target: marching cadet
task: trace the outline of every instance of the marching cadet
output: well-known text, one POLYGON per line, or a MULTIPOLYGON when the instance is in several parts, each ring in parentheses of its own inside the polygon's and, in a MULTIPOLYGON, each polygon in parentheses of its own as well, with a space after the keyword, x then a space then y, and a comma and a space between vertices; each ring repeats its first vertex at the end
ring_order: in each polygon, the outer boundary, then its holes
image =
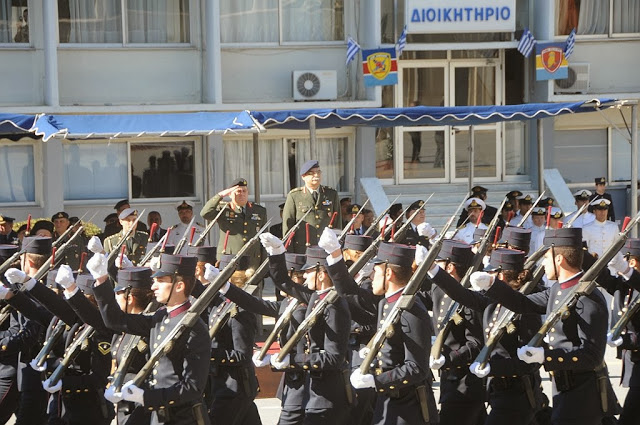
MULTIPOLYGON (((173 226, 167 242, 173 245, 177 245, 184 235, 187 235, 186 243, 190 242, 189 238, 191 237, 191 228, 189 225, 193 217, 193 205, 189 202, 184 200, 176 207, 180 221, 179 223, 173 226)), ((194 235, 194 241, 197 240, 200 235, 204 230, 204 227, 200 224, 194 221, 192 227, 196 229, 194 235)))
POLYGON ((458 229, 453 238, 454 239, 468 244, 472 243, 475 230, 478 229, 487 229, 487 225, 479 221, 480 215, 485 209, 485 202, 478 198, 470 198, 465 202, 464 207, 467 212, 468 221, 458 229))
MULTIPOLYGON (((552 376, 557 392, 553 397, 552 424, 600 424, 603 418, 617 413, 616 398, 608 378, 604 358, 608 318, 606 303, 601 291, 595 290, 581 296, 567 317, 553 327, 548 334, 549 346, 545 348, 525 345, 518 349, 518 357, 525 362, 541 364, 552 376)), ((516 313, 547 314, 553 311, 564 298, 570 288, 579 283, 583 273, 581 269, 583 253, 582 246, 582 229, 576 228, 547 229, 543 245, 549 247, 543 261, 546 276, 551 280, 558 280, 553 286, 541 292, 525 296, 486 272, 476 272, 470 277, 473 290, 484 290, 486 295, 501 303, 504 307, 516 313)))
MULTIPOLYGON (((17 320, 17 312, 13 310, 9 319, 0 325, 0 347, 4 347, 0 352, 0 424, 5 424, 17 409, 19 396, 16 380, 17 368, 17 354, 14 350, 8 351, 10 341, 17 336, 20 329, 17 320)), ((0 265, 6 261, 18 251, 18 245, 2 244, 0 247, 0 265)), ((0 288, 4 283, 4 276, 0 276, 0 288)), ((2 303, 3 308, 6 304, 2 303)))
MULTIPOLYGON (((210 342, 206 325, 200 319, 182 337, 174 342, 172 350, 160 359, 154 368, 148 390, 139 388, 130 381, 122 387, 121 399, 139 404, 152 414, 152 424, 209 424, 209 418, 202 397, 208 374, 210 358, 210 342)), ((152 288, 156 301, 166 306, 157 310, 153 315, 127 314, 120 309, 114 295, 112 286, 104 283, 108 280, 108 267, 106 255, 97 253, 88 261, 87 268, 96 279, 94 294, 106 325, 113 330, 146 337, 153 342, 151 350, 155 349, 182 319, 191 306, 189 298, 195 282, 195 270, 197 258, 190 256, 162 254, 159 268, 153 275, 154 281, 152 288)))
MULTIPOLYGON (((305 424, 325 424, 328 419, 337 424, 347 423, 351 401, 351 386, 348 380, 348 340, 351 321, 349 309, 346 299, 338 298, 334 303, 327 306, 322 315, 317 317, 315 322, 308 334, 309 340, 309 349, 303 353, 288 354, 280 361, 276 360, 280 355, 271 355, 271 364, 278 370, 300 370, 309 371, 310 376, 309 391, 309 399, 305 407, 305 424)), ((288 273, 284 260, 285 247, 281 240, 268 233, 264 233, 259 237, 269 256, 271 275, 275 283, 283 282, 282 289, 308 306, 305 317, 309 316, 318 301, 322 300, 334 286, 326 270, 327 264, 325 249, 317 247, 309 247, 306 252, 306 263, 303 267, 306 288, 293 285, 285 277, 288 273)))
MULTIPOLYGON (((130 237, 125 241, 124 246, 126 245, 125 254, 130 261, 135 265, 142 259, 146 251, 146 247, 148 242, 148 235, 141 231, 137 230, 138 222, 130 237)), ((119 221, 123 229, 118 233, 109 237, 104 240, 104 249, 107 254, 111 252, 125 234, 134 224, 138 214, 137 210, 130 208, 126 208, 120 212, 119 221)))
POLYGON ((305 232, 296 232, 289 247, 289 251, 301 254, 305 253, 306 246, 316 245, 319 238, 324 228, 328 226, 333 217, 333 228, 341 228, 343 223, 337 190, 321 185, 322 171, 317 160, 311 160, 304 163, 299 171, 305 186, 292 189, 287 196, 283 213, 283 233, 285 234, 308 210, 314 211, 307 215, 304 222, 308 224, 309 231, 305 236, 305 232))
POLYGON ((526 255, 530 253, 530 246, 532 231, 529 229, 507 226, 502 232, 498 246, 504 248, 513 249, 521 251, 526 255))
POLYGON ((530 245, 529 252, 532 253, 538 250, 542 246, 546 228, 545 227, 545 220, 547 211, 542 207, 535 206, 530 216, 532 220, 531 233, 530 245))
MULTIPOLYGON (((217 247, 217 254, 219 259, 224 254, 236 254, 245 243, 257 233, 267 220, 266 209, 261 205, 248 201, 248 192, 247 181, 243 178, 239 178, 232 182, 230 187, 221 191, 208 201, 200 212, 201 216, 207 220, 213 220, 221 209, 225 210, 217 223, 220 229, 220 235, 217 247), (230 202, 221 202, 227 196, 231 198, 230 202)), ((255 269, 262 263, 263 255, 260 246, 254 246, 246 253, 250 258, 249 267, 255 269)))
POLYGON ((595 193, 591 195, 590 200, 592 202, 598 199, 605 199, 609 201, 610 205, 607 216, 608 220, 615 222, 615 215, 613 203, 613 200, 610 194, 606 192, 606 177, 599 177, 595 179, 595 184, 596 188, 595 193))
POLYGON ((434 238, 437 234, 436 230, 431 225, 425 221, 426 217, 426 213, 423 207, 425 201, 419 200, 411 204, 405 214, 407 221, 417 209, 422 208, 418 214, 412 220, 408 228, 404 239, 396 241, 403 244, 412 246, 421 245, 428 247, 430 246, 430 240, 434 238))
MULTIPOLYGON (((523 194, 517 197, 518 205, 518 210, 512 220, 511 224, 517 226, 526 214, 533 206, 534 197, 529 194, 523 194)), ((521 227, 526 228, 531 228, 532 224, 531 215, 525 221, 521 227)))
POLYGON ((619 231, 617 224, 607 219, 607 215, 611 206, 611 200, 600 198, 592 201, 590 204, 596 219, 583 227, 582 237, 587 244, 587 248, 590 253, 599 256, 609 248, 619 231))
POLYGON ((0 244, 17 244, 18 237, 17 233, 13 229, 13 223, 15 219, 0 213, 0 244))
MULTIPOLYGON (((77 237, 72 243, 68 245, 61 260, 63 264, 67 264, 74 270, 78 270, 80 267, 80 261, 83 252, 86 252, 86 247, 82 237, 77 237)), ((60 237, 71 225, 68 214, 64 210, 53 215, 51 219, 53 223, 54 229, 53 237, 54 241, 60 238, 60 237)), ((58 243, 60 244, 67 241, 73 234, 69 234, 65 240, 58 243)))
MULTIPOLYGON (((579 190, 573 193, 577 210, 571 213, 566 216, 566 222, 572 219, 584 205, 589 203, 592 192, 588 190, 579 190)), ((594 214, 585 209, 580 216, 575 219, 571 227, 582 228, 586 225, 595 220, 594 214)))
POLYGON ((516 190, 512 190, 505 195, 506 198, 508 198, 508 202, 511 203, 512 207, 514 211, 519 209, 518 197, 523 195, 522 191, 516 190))
POLYGON ((53 238, 54 229, 53 223, 48 220, 44 219, 45 220, 40 220, 35 223, 32 228, 30 234, 34 236, 38 236, 42 237, 53 238))

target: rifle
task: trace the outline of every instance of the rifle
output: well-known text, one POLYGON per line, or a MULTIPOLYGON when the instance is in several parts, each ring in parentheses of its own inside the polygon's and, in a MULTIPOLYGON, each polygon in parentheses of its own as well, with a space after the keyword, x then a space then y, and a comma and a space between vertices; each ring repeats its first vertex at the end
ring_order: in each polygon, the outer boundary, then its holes
MULTIPOLYGON (((209 329, 209 334, 211 341, 216 336, 219 331, 228 321, 232 317, 234 310, 236 307, 236 303, 232 302, 226 302, 222 308, 216 313, 216 318, 214 322, 209 329)), ((255 285, 250 285, 246 284, 248 285, 244 285, 243 290, 252 296, 259 287, 255 285)))
POLYGON ((588 207, 589 203, 585 203, 580 209, 576 211, 575 215, 563 226, 565 227, 571 227, 574 222, 584 211, 588 207))
POLYGON ((200 236, 192 246, 196 247, 201 245, 204 241, 204 240, 210 232, 213 227, 218 221, 224 212, 228 204, 225 204, 223 208, 220 209, 220 210, 214 219, 210 222, 208 224, 200 236))
MULTIPOLYGON (((450 305, 443 319, 437 336, 432 346, 431 355, 434 359, 440 358, 444 344, 453 325, 459 325, 462 320, 461 311, 462 307, 459 302, 453 301, 450 305)), ((490 239, 491 233, 496 229, 499 219, 499 214, 496 213, 485 232, 481 240, 478 250, 473 259, 471 265, 467 270, 460 283, 464 288, 470 287, 470 277, 472 273, 478 271, 483 263, 483 259, 492 241, 490 239)), ((501 211, 508 198, 504 198, 498 211, 501 211)))
POLYGON ((144 214, 145 210, 143 210, 137 217, 132 225, 126 233, 125 232, 116 245, 114 245, 108 255, 107 260, 109 265, 112 265, 116 257, 119 253, 121 248, 129 237, 131 236, 136 228, 138 222, 141 216, 144 214))
POLYGON ((228 281, 235 269, 240 258, 254 245, 259 242, 259 235, 263 233, 270 224, 270 219, 236 254, 230 262, 220 273, 214 281, 209 284, 201 295, 191 306, 156 349, 150 354, 149 359, 146 363, 136 375, 133 381, 136 386, 140 386, 151 372, 158 361, 172 350, 176 341, 198 321, 202 313, 207 307, 220 288, 228 281))
POLYGON ((54 347, 63 335, 66 325, 60 318, 55 326, 49 338, 45 343, 34 359, 32 364, 36 364, 33 366, 34 370, 40 371, 44 371, 46 368, 45 362, 54 347))
POLYGON ((192 240, 193 234, 192 230, 195 220, 195 216, 194 216, 187 227, 183 235, 174 249, 174 255, 178 255, 181 251, 185 244, 190 232, 192 233, 191 238, 192 240))
POLYGON ((395 233, 393 237, 393 242, 401 243, 405 236, 410 226, 412 221, 418 214, 426 205, 432 197, 433 197, 434 193, 432 193, 419 208, 412 213, 412 214, 395 233))
POLYGON ((376 229, 378 224, 382 219, 389 211, 390 209, 399 198, 401 196, 400 194, 396 196, 396 197, 380 215, 378 215, 374 221, 364 234, 364 236, 371 236, 371 235, 375 230, 376 229))
POLYGON ((546 319, 537 333, 532 338, 527 345, 537 347, 542 343, 544 337, 557 321, 571 313, 570 310, 574 307, 581 296, 590 294, 597 284, 596 279, 600 272, 607 266, 609 262, 623 247, 627 239, 631 229, 637 224, 640 219, 640 211, 634 218, 629 221, 625 220, 626 224, 609 247, 584 274, 578 283, 570 288, 564 298, 552 312, 548 314, 546 319))
POLYGON ((147 251, 142 259, 140 260, 139 265, 142 266, 148 262, 161 248, 165 246, 166 242, 165 242, 168 236, 173 228, 173 225, 171 228, 167 229, 167 231, 151 250, 147 251))
POLYGON ((358 215, 364 210, 365 206, 369 203, 370 199, 367 199, 363 205, 361 207, 356 214, 353 214, 353 216, 349 222, 347 224, 342 230, 338 238, 339 243, 342 245, 344 241, 349 230, 353 224, 358 215))
POLYGON ((533 210, 542 198, 546 192, 547 191, 543 191, 535 201, 532 206, 525 214, 522 218, 521 220, 516 227, 522 227, 527 219, 532 214, 533 210))
POLYGON ((441 233, 435 240, 427 256, 414 273, 402 292, 401 296, 391 309, 383 322, 367 345, 367 353, 360 367, 361 374, 368 374, 372 364, 387 338, 389 336, 393 334, 395 324, 400 318, 402 311, 410 308, 413 304, 415 295, 420 288, 428 272, 432 267, 441 249, 444 240, 444 236, 450 228, 463 206, 468 196, 465 196, 463 200, 449 219, 443 228, 441 233))
POLYGON ((266 355, 270 347, 287 324, 289 323, 294 312, 300 304, 300 301, 292 297, 289 302, 288 306, 283 313, 276 322, 272 331, 266 339, 263 346, 260 351, 258 356, 258 360, 262 360, 266 355))
MULTIPOLYGON (((65 232, 52 242, 52 248, 58 246, 64 239, 68 234, 70 234, 74 226, 70 225, 65 231, 65 232)), ((79 220, 80 223, 88 213, 88 210, 79 220)), ((94 215, 89 221, 95 217, 95 213, 94 215)))
POLYGON ((95 329, 89 325, 85 325, 84 329, 76 336, 71 344, 67 349, 64 356, 52 374, 49 378, 50 385, 53 386, 59 382, 65 371, 77 356, 81 350, 86 350, 86 341, 94 335, 95 329))
POLYGON ((637 294, 633 299, 628 305, 626 309, 622 315, 609 332, 613 341, 619 338, 628 323, 638 310, 640 310, 640 295, 637 294))

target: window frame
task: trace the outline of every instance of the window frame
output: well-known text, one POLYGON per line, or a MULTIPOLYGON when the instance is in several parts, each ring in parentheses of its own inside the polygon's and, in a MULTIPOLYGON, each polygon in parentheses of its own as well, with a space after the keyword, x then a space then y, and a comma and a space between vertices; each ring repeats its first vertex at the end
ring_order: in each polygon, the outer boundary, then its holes
MULTIPOLYGON (((33 33, 30 25, 29 32, 29 42, 27 43, 7 42, 9 43, 0 43, 0 49, 32 49, 34 44, 33 41, 33 33)), ((34 14, 32 14, 33 6, 33 0, 26 0, 27 4, 26 9, 30 10, 29 11, 30 21, 32 16, 37 16, 34 14)), ((8 24, 12 25, 12 22, 8 24)), ((40 14, 39 10, 37 13, 40 14)), ((15 33, 12 34, 15 36, 15 33)))
POLYGON ((9 139, 0 138, 0 146, 16 147, 21 146, 31 146, 33 155, 34 167, 34 201, 0 202, 0 208, 7 208, 29 206, 39 207, 43 198, 43 175, 42 168, 38 165, 43 163, 42 152, 40 144, 40 140, 33 139, 28 137, 24 137, 17 141, 13 141, 9 139))
MULTIPOLYGON (((608 32, 605 34, 576 34, 576 41, 604 41, 613 40, 618 41, 626 39, 636 39, 640 38, 640 32, 632 33, 618 33, 613 31, 613 16, 614 0, 608 0, 609 4, 608 9, 608 32)), ((554 41, 565 41, 569 34, 561 35, 557 34, 557 17, 555 13, 557 8, 555 7, 558 1, 564 1, 562 0, 555 0, 553 6, 553 20, 552 25, 553 27, 554 41)))

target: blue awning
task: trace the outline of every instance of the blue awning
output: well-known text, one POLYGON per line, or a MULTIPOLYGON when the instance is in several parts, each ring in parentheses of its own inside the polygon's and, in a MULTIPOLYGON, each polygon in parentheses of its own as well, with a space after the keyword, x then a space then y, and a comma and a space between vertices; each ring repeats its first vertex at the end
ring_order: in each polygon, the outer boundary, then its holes
POLYGON ((95 115, 43 115, 38 117, 33 130, 46 141, 52 137, 74 139, 134 138, 139 137, 158 137, 199 136, 230 133, 257 133, 265 129, 257 123, 247 111, 241 112, 209 112, 158 114, 127 114, 95 115))
POLYGON ((274 111, 252 111, 251 115, 267 129, 277 128, 286 129, 309 129, 308 121, 310 117, 316 117, 316 128, 330 128, 348 126, 366 126, 377 127, 410 126, 476 125, 506 121, 515 121, 549 117, 572 113, 591 112, 597 109, 605 109, 616 105, 615 101, 608 99, 594 99, 587 102, 563 103, 535 103, 515 105, 493 106, 428 107, 424 106, 401 108, 326 109, 317 109, 274 111))
POLYGON ((7 113, 0 113, 0 135, 4 136, 7 135, 18 135, 28 133, 30 132, 36 119, 36 115, 9 114, 7 113))

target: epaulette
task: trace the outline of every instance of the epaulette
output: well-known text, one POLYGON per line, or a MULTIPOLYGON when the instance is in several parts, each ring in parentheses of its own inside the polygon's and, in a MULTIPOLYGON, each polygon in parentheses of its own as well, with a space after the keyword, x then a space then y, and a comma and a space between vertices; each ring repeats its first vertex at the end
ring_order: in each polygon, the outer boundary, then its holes
POLYGON ((304 186, 300 187, 298 187, 291 190, 289 193, 293 193, 302 191, 304 188, 304 186))

